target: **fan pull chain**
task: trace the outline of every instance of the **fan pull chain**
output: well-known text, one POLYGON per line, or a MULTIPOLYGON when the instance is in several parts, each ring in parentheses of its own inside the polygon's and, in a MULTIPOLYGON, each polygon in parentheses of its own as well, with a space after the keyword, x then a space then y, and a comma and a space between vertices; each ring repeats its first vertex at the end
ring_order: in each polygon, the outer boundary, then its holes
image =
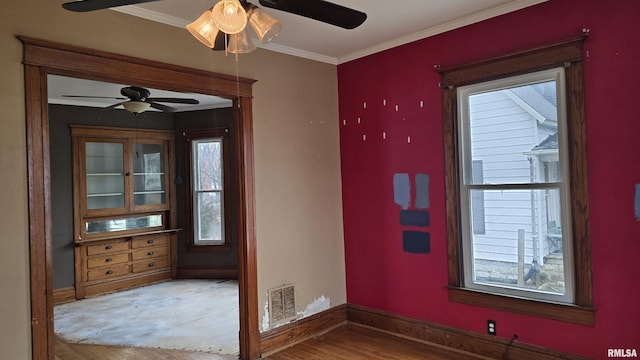
POLYGON ((237 101, 237 107, 239 110, 240 106, 240 97, 239 78, 239 58, 238 54, 235 54, 235 61, 236 81, 237 101))

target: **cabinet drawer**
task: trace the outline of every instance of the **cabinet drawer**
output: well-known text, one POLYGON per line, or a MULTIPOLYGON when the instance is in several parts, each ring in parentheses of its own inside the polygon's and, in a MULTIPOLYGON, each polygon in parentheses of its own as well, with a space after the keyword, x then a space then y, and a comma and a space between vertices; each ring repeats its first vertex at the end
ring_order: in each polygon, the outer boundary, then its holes
POLYGON ((159 234, 157 235, 149 235, 132 238, 132 248, 135 249, 148 247, 152 247, 162 245, 167 245, 169 242, 169 234, 159 234))
POLYGON ((163 256, 165 257, 160 257, 148 259, 147 260, 134 262, 132 268, 132 272, 135 273, 150 271, 158 269, 167 268, 169 265, 169 261, 168 256, 163 256))
POLYGON ((122 253, 118 254, 110 254, 93 256, 87 259, 87 267, 91 269, 99 267, 112 265, 124 263, 128 262, 129 258, 128 253, 122 253))
POLYGON ((87 255, 107 254, 121 251, 125 251, 129 249, 129 242, 125 240, 123 241, 105 243, 98 245, 93 245, 87 246, 87 255))
POLYGON ((132 251, 132 260, 137 261, 135 260, 149 259, 147 258, 159 257, 168 255, 168 248, 166 246, 162 247, 146 248, 132 251))
POLYGON ((130 273, 130 268, 128 264, 121 264, 113 266, 100 268, 93 270, 88 271, 88 279, 89 281, 106 279, 119 276, 126 275, 130 273))

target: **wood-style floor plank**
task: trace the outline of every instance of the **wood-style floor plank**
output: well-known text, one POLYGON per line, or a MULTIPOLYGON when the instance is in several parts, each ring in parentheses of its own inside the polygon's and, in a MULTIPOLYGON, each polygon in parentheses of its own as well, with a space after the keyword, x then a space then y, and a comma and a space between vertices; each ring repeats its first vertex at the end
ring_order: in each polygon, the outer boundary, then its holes
POLYGON ((102 345, 76 344, 70 343, 56 336, 55 347, 55 360, 237 360, 237 356, 212 354, 201 352, 196 352, 150 348, 123 347, 102 345))
POLYGON ((352 324, 348 324, 335 329, 323 335, 307 340, 289 348, 266 357, 267 360, 388 360, 476 360, 484 358, 439 347, 402 338, 379 331, 352 324))
MULTIPOLYGON (((305 341, 294 346, 271 355, 264 359, 268 360, 477 360, 486 358, 439 347, 402 338, 369 328, 353 324, 349 324, 337 328, 325 334, 305 341)), ((71 344, 56 336, 55 351, 55 360, 233 360, 237 360, 235 356, 211 354, 207 353, 149 348, 121 347, 100 345, 78 344, 71 344)))

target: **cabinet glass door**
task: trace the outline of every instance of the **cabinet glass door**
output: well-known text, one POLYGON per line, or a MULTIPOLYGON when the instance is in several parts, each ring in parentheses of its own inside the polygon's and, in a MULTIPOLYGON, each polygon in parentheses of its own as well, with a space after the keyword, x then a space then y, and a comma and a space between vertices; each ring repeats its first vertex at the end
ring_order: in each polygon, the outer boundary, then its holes
POLYGON ((133 150, 131 155, 133 159, 133 168, 134 206, 157 205, 165 204, 165 152, 163 144, 151 143, 137 143, 133 145, 133 150))
POLYGON ((124 150, 124 145, 120 143, 96 142, 85 142, 85 149, 86 189, 86 199, 87 209, 92 210, 98 209, 121 208, 125 206, 124 150))

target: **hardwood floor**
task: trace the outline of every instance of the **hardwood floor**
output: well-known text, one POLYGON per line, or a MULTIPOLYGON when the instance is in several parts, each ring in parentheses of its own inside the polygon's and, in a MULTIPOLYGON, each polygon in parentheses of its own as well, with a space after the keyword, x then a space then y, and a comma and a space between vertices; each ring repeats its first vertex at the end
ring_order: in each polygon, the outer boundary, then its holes
MULTIPOLYGON (((264 360, 469 360, 488 359, 469 354, 411 340, 388 334, 384 332, 353 324, 348 324, 337 328, 323 335, 307 340, 292 347, 268 356, 264 360)), ((235 356, 222 355, 194 352, 148 348, 121 347, 81 344, 71 344, 57 337, 55 344, 55 360, 198 360, 236 360, 235 356)))
POLYGON ((325 334, 303 342, 294 346, 271 355, 264 359, 268 360, 397 360, 476 360, 485 358, 436 346, 405 339, 376 330, 353 324, 349 324, 337 328, 325 334))
POLYGON ((69 343, 56 336, 55 347, 55 360, 237 360, 237 356, 212 354, 200 352, 196 352, 150 348, 122 347, 101 345, 75 344, 69 343))

